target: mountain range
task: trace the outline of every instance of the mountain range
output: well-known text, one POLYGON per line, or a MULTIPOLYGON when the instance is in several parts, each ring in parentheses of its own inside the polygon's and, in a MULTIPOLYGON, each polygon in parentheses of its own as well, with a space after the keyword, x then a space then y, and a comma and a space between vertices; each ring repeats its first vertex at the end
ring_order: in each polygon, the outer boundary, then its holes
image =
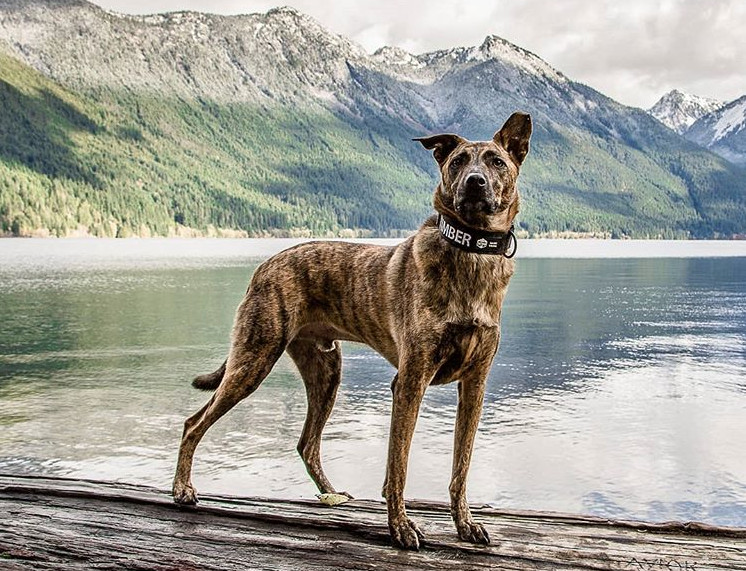
MULTIPOLYGON (((0 102, 5 111, 0 118, 0 231, 14 235, 169 235, 212 234, 287 235, 397 235, 416 228, 431 209, 431 195, 437 175, 431 156, 410 139, 431 132, 457 132, 471 139, 488 139, 514 109, 532 113, 536 132, 521 180, 523 199, 518 229, 532 236, 565 233, 644 237, 715 237, 742 234, 746 216, 746 170, 703 147, 719 151, 723 145, 691 142, 640 109, 623 106, 591 88, 571 80, 537 56, 499 37, 489 36, 481 44, 417 55, 387 46, 370 55, 348 39, 328 31, 311 18, 291 8, 276 8, 264 14, 225 16, 188 12, 141 16, 114 14, 82 0, 0 0, 0 102)), ((701 133, 732 135, 716 122, 701 133)))
POLYGON ((649 110, 650 114, 669 127, 689 140, 711 150, 729 161, 742 166, 746 166, 746 96, 727 103, 681 92, 676 89, 666 94, 649 110))
POLYGON ((674 89, 663 96, 649 109, 649 113, 657 119, 678 133, 683 135, 700 118, 722 107, 724 102, 687 93, 674 89))
POLYGON ((700 145, 709 149, 735 164, 746 167, 746 95, 700 117, 684 134, 686 138, 700 145))

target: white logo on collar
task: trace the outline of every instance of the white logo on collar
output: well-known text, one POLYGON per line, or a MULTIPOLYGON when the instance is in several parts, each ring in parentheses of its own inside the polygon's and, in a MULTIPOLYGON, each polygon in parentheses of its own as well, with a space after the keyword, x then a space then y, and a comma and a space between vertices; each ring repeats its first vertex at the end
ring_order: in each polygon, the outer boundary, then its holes
POLYGON ((477 240, 476 245, 478 248, 482 249, 486 247, 488 243, 486 242, 488 241, 483 238, 479 238, 481 239, 477 240))

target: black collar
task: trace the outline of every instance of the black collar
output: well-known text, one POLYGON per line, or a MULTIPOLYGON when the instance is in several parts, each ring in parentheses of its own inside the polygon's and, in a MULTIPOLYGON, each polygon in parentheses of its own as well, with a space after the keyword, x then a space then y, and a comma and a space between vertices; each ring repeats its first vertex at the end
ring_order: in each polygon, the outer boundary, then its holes
POLYGON ((443 238, 450 244, 457 248, 470 253, 494 255, 501 255, 511 259, 517 251, 517 240, 514 233, 513 224, 507 233, 487 232, 464 226, 455 220, 439 213, 438 220, 438 228, 443 238))

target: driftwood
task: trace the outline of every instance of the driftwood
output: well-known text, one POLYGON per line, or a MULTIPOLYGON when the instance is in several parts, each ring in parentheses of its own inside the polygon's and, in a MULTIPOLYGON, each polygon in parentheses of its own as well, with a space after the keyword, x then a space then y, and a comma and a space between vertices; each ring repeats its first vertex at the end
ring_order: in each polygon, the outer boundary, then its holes
POLYGON ((576 569, 615 570, 746 570, 746 529, 715 527, 692 523, 650 524, 537 512, 508 512, 485 507, 473 507, 474 516, 487 526, 494 545, 484 548, 457 541, 446 504, 409 501, 408 514, 422 526, 427 538, 422 550, 416 553, 398 551, 390 546, 383 502, 358 500, 332 508, 313 501, 289 501, 205 495, 197 508, 186 509, 175 506, 166 491, 141 486, 48 478, 0 476, 0 569, 4 571, 67 569, 94 570, 124 569, 166 571, 229 570, 383 570, 553 570, 576 569))

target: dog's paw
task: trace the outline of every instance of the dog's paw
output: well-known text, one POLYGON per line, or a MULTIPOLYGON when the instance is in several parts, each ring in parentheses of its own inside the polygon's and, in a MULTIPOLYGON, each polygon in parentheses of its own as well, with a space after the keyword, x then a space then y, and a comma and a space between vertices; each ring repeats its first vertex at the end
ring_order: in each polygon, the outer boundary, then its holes
POLYGON ((184 485, 175 483, 173 487, 173 499, 176 504, 184 506, 191 506, 196 505, 198 501, 196 489, 190 484, 184 485))
POLYGON ((489 534, 484 526, 471 520, 456 525, 459 537, 462 540, 481 545, 489 545, 490 541, 489 534))
POLYGON ((389 527, 393 545, 402 549, 418 551, 422 542, 424 541, 424 535, 417 525, 410 519, 405 517, 395 522, 390 522, 389 527))

